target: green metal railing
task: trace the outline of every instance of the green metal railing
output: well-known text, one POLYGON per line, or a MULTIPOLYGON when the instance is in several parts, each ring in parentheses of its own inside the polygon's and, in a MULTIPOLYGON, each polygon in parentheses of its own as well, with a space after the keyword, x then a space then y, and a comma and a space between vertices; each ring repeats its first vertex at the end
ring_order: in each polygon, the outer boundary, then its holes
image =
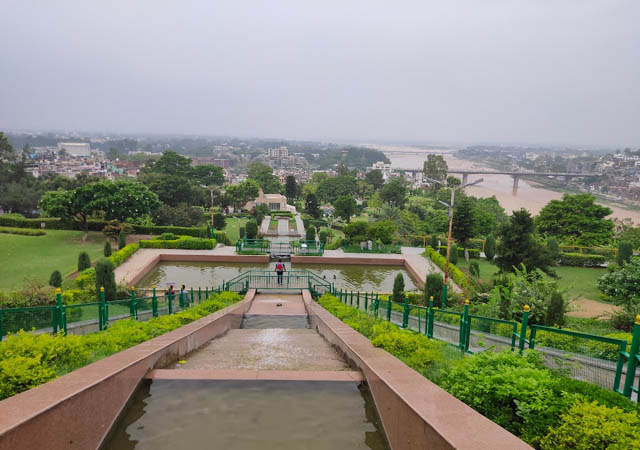
POLYGON ((306 270, 294 270, 286 271, 280 276, 275 271, 261 270, 251 270, 242 273, 229 281, 223 281, 219 289, 226 291, 231 291, 241 293, 246 293, 249 289, 266 290, 291 290, 300 291, 305 289, 309 289, 313 295, 320 295, 334 291, 333 284, 310 271, 306 270))
POLYGON ((466 353, 486 350, 488 340, 491 348, 517 350, 521 352, 527 348, 540 350, 544 354, 546 366, 568 369, 572 377, 597 384, 629 397, 637 396, 640 385, 637 373, 640 363, 640 315, 636 318, 631 345, 627 353, 627 340, 611 338, 544 326, 528 324, 529 308, 525 306, 521 323, 469 314, 469 304, 467 300, 461 312, 435 308, 431 297, 428 306, 412 305, 406 297, 403 302, 395 302, 381 298, 379 293, 363 293, 355 291, 334 290, 333 294, 343 303, 366 312, 376 317, 393 323, 401 327, 413 330, 432 338, 444 341, 466 353))
POLYGON ((132 318, 136 320, 143 320, 161 315, 171 314, 187 308, 207 299, 214 293, 219 293, 221 289, 215 289, 207 287, 180 292, 168 292, 164 294, 158 295, 155 288, 147 291, 145 295, 136 294, 136 290, 132 287, 129 298, 110 301, 105 301, 104 290, 101 288, 98 302, 66 305, 62 303, 62 293, 59 288, 56 293, 56 305, 46 306, 0 309, 0 341, 9 333, 15 333, 21 330, 33 331, 41 333, 57 333, 61 331, 65 334, 74 329, 87 326, 100 332, 108 327, 110 322, 126 318, 132 318))
POLYGON ((274 242, 262 239, 248 239, 244 238, 236 242, 236 252, 248 251, 269 254, 293 254, 301 256, 322 256, 324 252, 324 243, 320 243, 316 241, 309 241, 303 240, 287 242, 274 242))

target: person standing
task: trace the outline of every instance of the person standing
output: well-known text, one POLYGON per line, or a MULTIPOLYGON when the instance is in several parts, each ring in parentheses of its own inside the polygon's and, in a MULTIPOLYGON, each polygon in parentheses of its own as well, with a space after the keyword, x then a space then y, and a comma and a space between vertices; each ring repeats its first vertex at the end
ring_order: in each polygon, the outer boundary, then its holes
POLYGON ((286 272, 286 268, 284 264, 281 259, 280 259, 276 265, 275 270, 277 274, 277 279, 278 285, 282 285, 283 279, 283 274, 285 270, 286 272))

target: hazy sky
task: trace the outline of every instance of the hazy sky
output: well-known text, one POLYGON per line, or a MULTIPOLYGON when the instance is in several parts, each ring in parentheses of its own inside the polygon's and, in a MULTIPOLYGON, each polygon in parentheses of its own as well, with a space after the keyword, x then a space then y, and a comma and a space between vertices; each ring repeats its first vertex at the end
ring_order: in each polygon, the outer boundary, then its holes
POLYGON ((327 0, 199 1, 0 0, 0 129, 63 129, 128 132, 192 133, 270 137, 457 142, 514 142, 640 146, 640 0, 510 0, 372 1, 327 0))

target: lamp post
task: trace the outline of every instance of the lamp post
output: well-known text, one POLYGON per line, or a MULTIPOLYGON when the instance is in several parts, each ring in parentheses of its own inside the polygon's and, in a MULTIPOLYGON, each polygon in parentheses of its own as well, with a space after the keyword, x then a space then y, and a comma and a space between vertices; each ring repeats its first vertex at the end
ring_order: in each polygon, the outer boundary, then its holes
MULTIPOLYGON (((449 213, 448 234, 447 241, 446 262, 445 267, 443 292, 442 293, 442 301, 441 308, 444 309, 446 305, 447 292, 449 273, 450 250, 452 238, 452 228, 453 210, 455 198, 455 194, 458 189, 462 189, 466 187, 478 184, 482 182, 483 178, 479 179, 469 183, 463 184, 455 188, 451 188, 451 196, 450 203, 438 200, 443 205, 449 208, 449 213)), ((439 184, 446 188, 446 184, 438 180, 425 177, 426 180, 439 184)))
POLYGON ((214 194, 214 190, 208 186, 204 185, 200 185, 200 187, 205 189, 209 190, 211 198, 211 204, 210 208, 211 212, 211 226, 213 229, 214 223, 214 212, 213 207, 214 199, 213 201, 214 194))

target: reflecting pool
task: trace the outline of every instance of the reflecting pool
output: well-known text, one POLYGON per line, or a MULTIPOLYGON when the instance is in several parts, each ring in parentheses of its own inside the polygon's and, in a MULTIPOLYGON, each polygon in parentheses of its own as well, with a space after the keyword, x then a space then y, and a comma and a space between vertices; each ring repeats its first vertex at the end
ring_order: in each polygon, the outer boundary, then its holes
MULTIPOLYGON (((149 288, 155 285, 162 290, 169 285, 179 286, 183 284, 189 287, 207 286, 216 287, 224 281, 228 281, 247 270, 275 270, 275 261, 269 264, 239 263, 189 262, 181 262, 166 261, 158 263, 136 286, 142 288, 149 288)), ((392 292, 394 279, 398 273, 402 273, 405 283, 405 290, 411 291, 416 289, 415 283, 404 268, 400 266, 350 265, 306 264, 292 264, 285 262, 286 269, 308 270, 312 271, 331 282, 339 289, 356 290, 372 292, 392 292)))

